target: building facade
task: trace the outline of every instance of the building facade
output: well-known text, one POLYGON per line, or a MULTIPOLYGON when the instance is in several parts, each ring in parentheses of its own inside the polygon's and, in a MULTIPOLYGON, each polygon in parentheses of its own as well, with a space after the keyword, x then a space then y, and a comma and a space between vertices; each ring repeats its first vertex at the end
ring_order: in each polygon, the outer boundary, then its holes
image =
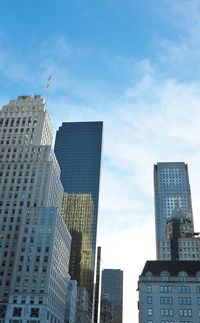
POLYGON ((109 294, 103 294, 101 295, 100 314, 100 323, 112 323, 113 315, 113 311, 111 303, 110 296, 109 294))
POLYGON ((61 323, 64 319, 66 294, 71 238, 61 215, 61 209, 63 194, 63 188, 59 178, 60 174, 60 169, 51 146, 53 136, 49 118, 44 100, 38 95, 32 96, 20 96, 15 100, 11 100, 0 112, 0 233, 0 321, 7 323, 13 322, 17 323, 32 322, 49 322, 53 320, 61 323))
POLYGON ((92 318, 92 307, 90 295, 85 287, 78 287, 77 290, 77 294, 76 313, 76 322, 79 323, 91 323, 92 321, 91 316, 92 318))
POLYGON ((65 222, 69 230, 72 237, 72 243, 69 268, 69 273, 72 279, 77 281, 78 286, 85 287, 92 296, 93 292, 94 263, 94 251, 92 247, 92 237, 93 213, 94 207, 92 198, 91 194, 70 194, 64 193, 62 208, 62 215, 65 222))
POLYGON ((156 237, 156 243, 157 259, 159 254, 158 249, 159 240, 166 237, 165 227, 166 219, 172 215, 172 211, 175 206, 175 202, 178 201, 180 206, 186 215, 190 217, 192 225, 193 225, 192 205, 191 198, 190 186, 189 182, 188 167, 186 163, 180 162, 161 162, 154 165, 154 187, 155 209, 155 215, 156 237))
POLYGON ((73 252, 70 261, 70 274, 73 279, 77 280, 78 285, 87 288, 91 298, 93 301, 94 285, 94 274, 96 247, 97 219, 98 215, 99 184, 100 178, 101 151, 102 141, 102 132, 103 122, 64 122, 57 132, 55 144, 55 151, 61 170, 61 180, 66 194, 63 203, 63 216, 72 236, 73 252), (77 204, 82 203, 82 211, 79 207, 79 215, 72 206, 73 202, 77 204), (82 219, 79 228, 77 229, 78 224, 72 219, 75 212, 78 218, 82 219), (94 211, 86 216, 85 210, 89 208, 87 202, 94 211), (84 194, 88 196, 86 204, 81 200, 84 194), (85 264, 81 259, 85 258, 85 264), (85 224, 83 218, 87 219, 85 224), (85 245, 83 248, 83 240, 85 245))
POLYGON ((139 278, 138 288, 139 292, 139 323, 195 323, 200 322, 200 261, 147 261, 143 270, 139 278))
POLYGON ((66 309, 66 318, 65 322, 68 323, 74 323, 75 321, 76 312, 77 294, 77 282, 74 280, 69 280, 67 286, 67 292, 66 309))
MULTIPOLYGON (((103 298, 104 300, 104 294, 109 295, 110 303, 112 307, 112 322, 115 323, 122 323, 123 321, 123 271, 122 271, 118 269, 104 269, 102 272, 101 293, 101 301, 102 307, 104 303, 103 298)), ((101 309, 100 321, 104 320, 103 319, 102 316, 103 310, 101 309)))

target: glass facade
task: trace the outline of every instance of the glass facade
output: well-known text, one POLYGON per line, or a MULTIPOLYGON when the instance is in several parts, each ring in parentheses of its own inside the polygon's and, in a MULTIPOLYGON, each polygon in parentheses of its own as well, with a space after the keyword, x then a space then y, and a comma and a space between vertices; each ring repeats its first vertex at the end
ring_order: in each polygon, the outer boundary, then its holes
POLYGON ((93 213, 94 208, 92 199, 91 194, 70 194, 64 193, 62 212, 62 215, 72 237, 72 241, 70 259, 69 272, 71 279, 76 280, 79 286, 86 287, 88 292, 92 295, 93 291, 94 267, 94 261, 95 261, 93 248, 92 247, 92 235, 93 213))
MULTIPOLYGON (((102 277, 101 294, 104 295, 106 294, 110 296, 110 302, 112 306, 112 322, 115 323, 122 323, 123 319, 122 320, 123 310, 123 271, 122 271, 118 269, 104 269, 102 272, 102 277)), ((101 310, 101 314, 102 316, 102 312, 101 310)), ((100 320, 101 322, 101 317, 100 320)))
POLYGON ((157 257, 158 255, 158 244, 160 239, 164 239, 166 236, 165 229, 166 219, 172 216, 172 212, 175 206, 175 202, 178 202, 181 208, 187 216, 191 217, 192 222, 192 226, 193 224, 192 208, 191 195, 189 182, 188 167, 186 163, 180 162, 169 162, 167 163, 157 163, 154 167, 154 186, 155 208, 156 239, 157 247, 157 257))
MULTIPOLYGON (((96 243, 97 220, 98 212, 99 185, 101 157, 102 131, 103 123, 99 121, 97 122, 71 122, 63 123, 57 132, 55 144, 55 153, 61 169, 61 180, 65 192, 69 194, 75 194, 74 197, 68 195, 68 206, 69 210, 66 211, 65 216, 66 222, 72 236, 72 243, 77 251, 78 261, 74 251, 74 260, 77 266, 70 270, 71 273, 76 271, 76 275, 72 275, 74 280, 75 278, 78 282, 85 281, 85 277, 86 273, 81 277, 84 271, 85 265, 80 259, 80 254, 83 249, 80 245, 80 240, 84 239, 85 232, 85 228, 90 231, 86 236, 87 243, 88 257, 92 257, 90 264, 93 268, 90 275, 91 283, 88 291, 91 293, 91 284, 93 284, 94 278, 94 270, 96 243), (77 215, 82 221, 81 226, 78 230, 72 216, 74 211, 70 205, 73 199, 76 203, 82 203, 82 211, 77 215), (85 207, 87 210, 87 205, 91 206, 93 202, 93 211, 89 223, 84 224, 83 218, 86 216, 80 214, 85 212, 85 207), (83 194, 88 195, 88 201, 85 206, 81 199, 83 198, 83 194), (78 196, 80 193, 80 199, 78 196)), ((88 219, 89 215, 84 219, 88 219)), ((86 286, 81 283, 81 286, 86 286)))

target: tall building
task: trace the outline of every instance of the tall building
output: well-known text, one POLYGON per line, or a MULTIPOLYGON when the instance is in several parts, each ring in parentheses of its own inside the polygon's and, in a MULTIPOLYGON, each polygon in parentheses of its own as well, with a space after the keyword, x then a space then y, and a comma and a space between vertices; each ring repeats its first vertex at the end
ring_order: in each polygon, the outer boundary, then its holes
POLYGON ((45 103, 39 94, 34 96, 20 96, 15 100, 11 100, 0 112, 0 238, 0 321, 6 323, 14 322, 18 323, 31 322, 50 322, 55 321, 60 323, 64 321, 69 259, 71 238, 61 215, 61 208, 63 193, 63 188, 59 178, 60 170, 51 146, 52 140, 52 131, 45 103))
POLYGON ((103 122, 69 122, 63 123, 57 132, 55 144, 55 151, 61 170, 61 180, 66 194, 63 203, 63 216, 72 235, 72 243, 74 252, 70 261, 70 273, 73 279, 77 280, 79 285, 87 288, 92 300, 93 298, 93 291, 94 273, 96 246, 97 220, 98 214, 99 183, 100 179, 101 150, 102 142, 102 132, 103 122), (81 220, 80 225, 73 220, 74 213, 81 220), (75 202, 77 206, 81 205, 77 214, 72 205, 75 202), (88 207, 92 208, 93 204, 93 212, 86 215, 85 211, 88 207), (83 202, 83 194, 88 196, 87 201, 83 202), (87 247, 81 245, 82 241, 86 241, 87 247), (80 257, 85 257, 86 263, 82 262, 80 257), (88 234, 85 237, 85 227, 88 234), (88 282, 84 279, 88 275, 88 282), (85 224, 83 218, 87 219, 85 224), (86 272, 84 267, 87 267, 86 272), (82 284, 83 280, 85 285, 82 284), (79 228, 77 229, 78 224, 79 228))
POLYGON ((166 237, 165 228, 166 219, 172 215, 172 211, 175 206, 175 202, 178 201, 180 206, 186 215, 190 217, 192 225, 193 225, 192 207, 191 196, 189 181, 188 168, 187 164, 180 162, 161 162, 154 165, 154 187, 155 209, 156 240, 156 244, 157 258, 159 253, 158 248, 159 240, 166 237))
MULTIPOLYGON (((105 294, 108 295, 109 300, 112 308, 112 323, 122 323, 123 321, 123 271, 122 271, 118 269, 104 269, 102 272, 101 296, 101 303, 103 307, 105 304, 104 299, 105 301, 105 294)), ((101 307, 100 322, 103 320, 102 316, 104 312, 102 308, 101 307)))

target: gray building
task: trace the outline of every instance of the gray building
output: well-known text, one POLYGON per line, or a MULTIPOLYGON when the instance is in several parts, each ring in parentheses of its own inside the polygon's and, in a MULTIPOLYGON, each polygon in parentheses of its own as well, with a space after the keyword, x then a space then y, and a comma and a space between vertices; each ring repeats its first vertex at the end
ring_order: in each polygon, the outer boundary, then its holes
POLYGON ((77 290, 77 294, 76 313, 76 323, 91 323, 92 321, 91 316, 92 318, 92 306, 89 293, 85 287, 78 287, 77 290))
POLYGON ((0 233, 0 321, 5 323, 12 322, 18 323, 33 322, 63 322, 64 320, 71 238, 61 215, 61 207, 63 195, 63 188, 59 178, 60 174, 60 169, 51 146, 53 137, 50 122, 45 103, 39 94, 34 96, 20 96, 15 100, 11 100, 0 112, 0 233))
POLYGON ((193 225, 192 207, 190 187, 189 183, 188 166, 183 162, 161 162, 154 165, 154 187, 155 209, 155 215, 156 237, 156 243, 157 259, 159 259, 159 254, 158 250, 159 240, 166 237, 165 227, 166 219, 172 215, 172 211, 175 206, 175 202, 178 201, 180 206, 186 215, 190 217, 192 225, 193 225))
POLYGON ((139 278, 138 288, 139 292, 139 323, 196 323, 200 322, 200 261, 147 261, 143 270, 139 278))
POLYGON ((67 286, 67 291, 66 308, 66 323, 74 323, 75 321, 76 310, 77 294, 77 282, 74 280, 69 280, 67 286))
MULTIPOLYGON (((119 269, 104 269, 102 272, 101 294, 101 305, 104 306, 104 294, 109 295, 110 301, 110 303, 112 307, 112 323, 122 323, 123 321, 123 271, 119 269)), ((100 313, 101 311, 100 318, 100 322, 103 322, 103 310, 101 307, 100 313)))

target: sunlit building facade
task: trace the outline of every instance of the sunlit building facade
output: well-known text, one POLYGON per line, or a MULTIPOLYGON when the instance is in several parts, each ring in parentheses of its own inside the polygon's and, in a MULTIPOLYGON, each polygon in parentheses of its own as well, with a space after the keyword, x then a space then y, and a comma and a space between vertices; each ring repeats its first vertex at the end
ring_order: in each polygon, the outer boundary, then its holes
POLYGON ((52 139, 52 131, 45 103, 41 96, 21 96, 5 105, 0 112, 0 234, 0 322, 4 323, 47 322, 55 321, 60 323, 64 320, 71 238, 61 215, 61 209, 63 194, 63 188, 59 178, 60 169, 51 147, 52 139))
POLYGON ((94 265, 94 254, 92 246, 92 235, 93 213, 94 207, 91 194, 70 194, 64 193, 63 201, 62 214, 63 218, 72 237, 72 245, 70 258, 69 273, 72 279, 77 281, 78 286, 86 287, 89 293, 92 295, 93 289, 94 265))

